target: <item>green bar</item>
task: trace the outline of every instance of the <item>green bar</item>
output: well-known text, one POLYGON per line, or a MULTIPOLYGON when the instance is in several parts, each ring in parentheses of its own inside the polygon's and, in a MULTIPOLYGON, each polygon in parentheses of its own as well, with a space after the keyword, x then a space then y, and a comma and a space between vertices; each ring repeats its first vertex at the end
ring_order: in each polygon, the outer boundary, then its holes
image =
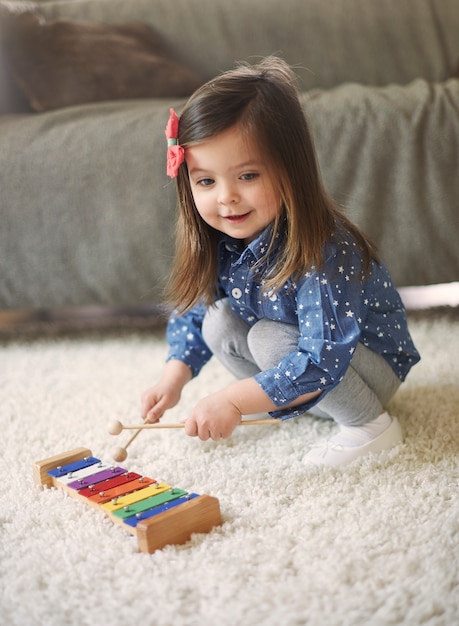
POLYGON ((187 494, 187 492, 180 489, 174 488, 155 496, 152 496, 144 500, 139 501, 128 506, 126 510, 122 508, 112 512, 111 514, 121 519, 125 519, 160 505, 174 500, 182 496, 187 494))

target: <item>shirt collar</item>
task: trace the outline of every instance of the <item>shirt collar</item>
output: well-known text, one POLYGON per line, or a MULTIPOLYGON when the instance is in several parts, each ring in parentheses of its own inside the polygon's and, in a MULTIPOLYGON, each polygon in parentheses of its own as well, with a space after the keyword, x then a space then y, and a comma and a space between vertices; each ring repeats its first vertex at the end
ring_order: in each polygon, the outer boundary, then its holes
POLYGON ((239 255, 239 261, 242 261, 248 253, 251 253, 257 261, 265 256, 270 244, 272 235, 273 224, 272 223, 264 229, 260 235, 256 238, 255 238, 246 248, 241 240, 233 238, 227 235, 223 234, 222 235, 219 246, 224 246, 228 251, 236 253, 239 255))

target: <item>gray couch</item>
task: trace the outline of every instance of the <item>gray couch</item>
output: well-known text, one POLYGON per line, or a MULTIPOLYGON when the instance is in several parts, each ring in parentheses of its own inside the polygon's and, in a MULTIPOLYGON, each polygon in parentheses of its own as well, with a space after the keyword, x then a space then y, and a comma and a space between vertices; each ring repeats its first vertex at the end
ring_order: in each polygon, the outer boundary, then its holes
MULTIPOLYGON (((327 188, 349 215, 374 238, 398 286, 440 283, 459 280, 459 12, 456 0, 151 0, 73 0, 69 2, 37 2, 35 8, 45 16, 114 23, 140 21, 150 24, 168 44, 176 59, 208 79, 238 62, 276 53, 298 68, 303 102, 314 133, 318 157, 327 188)), ((118 307, 158 304, 172 259, 175 204, 174 185, 165 177, 165 127, 170 105, 180 111, 185 98, 147 98, 83 104, 41 113, 31 111, 3 63, 0 76, 0 310, 105 305, 118 307)))

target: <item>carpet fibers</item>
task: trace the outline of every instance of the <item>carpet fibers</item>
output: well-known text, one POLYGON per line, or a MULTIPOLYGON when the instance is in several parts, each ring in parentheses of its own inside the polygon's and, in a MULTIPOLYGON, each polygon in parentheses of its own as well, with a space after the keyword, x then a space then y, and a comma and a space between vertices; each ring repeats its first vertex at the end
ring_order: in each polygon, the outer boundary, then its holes
MULTIPOLYGON (((93 454, 109 461, 114 447, 125 444, 130 434, 107 435, 107 424, 113 419, 138 424, 140 393, 159 376, 167 348, 161 331, 141 331, 3 339, 0 348, 0 424, 2 432, 0 511, 0 624, 12 626, 83 626, 96 624, 162 626, 377 626, 402 625, 452 626, 459 623, 459 321, 455 319, 411 319, 411 332, 422 357, 388 408, 399 417, 407 441, 395 450, 360 461, 343 470, 307 468, 301 458, 312 443, 335 432, 333 423, 304 416, 281 424, 238 428, 229 440, 204 443, 188 437, 179 429, 144 432, 130 445, 126 467, 191 491, 218 497, 225 523, 208 534, 195 535, 186 545, 170 546, 151 555, 138 552, 136 540, 102 514, 56 489, 41 491, 32 483, 33 462, 82 446, 91 449, 93 454)), ((196 398, 232 380, 219 364, 212 361, 184 391, 180 404, 165 417, 168 422, 183 419, 196 398)))

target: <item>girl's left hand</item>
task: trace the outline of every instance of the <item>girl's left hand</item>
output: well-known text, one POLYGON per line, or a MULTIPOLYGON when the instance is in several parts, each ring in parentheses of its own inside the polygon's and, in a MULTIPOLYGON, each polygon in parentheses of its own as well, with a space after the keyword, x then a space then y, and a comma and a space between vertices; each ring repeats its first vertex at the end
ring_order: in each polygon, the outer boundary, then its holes
POLYGON ((185 433, 190 436, 198 437, 204 441, 209 439, 216 440, 223 438, 228 438, 241 420, 241 414, 238 409, 228 398, 224 392, 218 392, 204 398, 198 402, 191 412, 185 423, 185 433))

